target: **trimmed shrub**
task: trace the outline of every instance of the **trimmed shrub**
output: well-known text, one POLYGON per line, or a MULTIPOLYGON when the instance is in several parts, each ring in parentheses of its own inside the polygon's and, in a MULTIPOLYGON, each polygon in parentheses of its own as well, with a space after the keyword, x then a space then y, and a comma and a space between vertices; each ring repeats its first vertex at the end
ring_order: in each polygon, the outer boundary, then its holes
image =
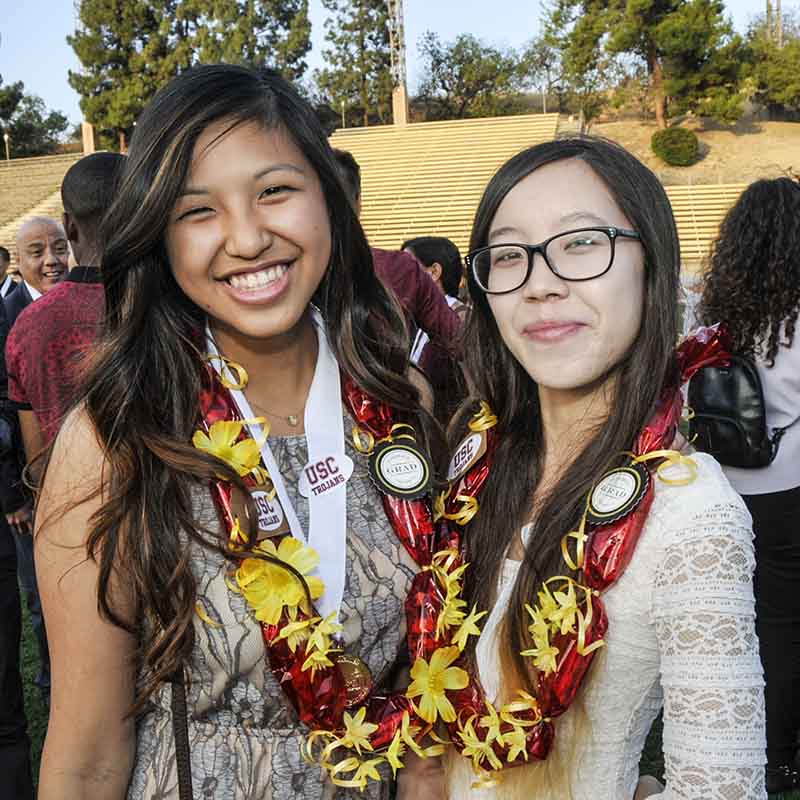
POLYGON ((672 166, 689 166, 697 160, 699 141, 694 132, 686 128, 678 127, 673 127, 658 131, 651 137, 651 147, 654 153, 665 162, 672 166))

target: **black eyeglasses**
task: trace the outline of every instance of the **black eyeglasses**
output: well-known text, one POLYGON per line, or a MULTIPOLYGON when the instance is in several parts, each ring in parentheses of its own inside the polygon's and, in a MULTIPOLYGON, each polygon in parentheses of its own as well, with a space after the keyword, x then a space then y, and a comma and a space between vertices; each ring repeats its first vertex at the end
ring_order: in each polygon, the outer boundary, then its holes
POLYGON ((640 240, 640 235, 634 231, 611 227, 591 227, 572 230, 557 234, 536 245, 516 243, 498 244, 478 249, 468 254, 466 262, 481 290, 488 294, 503 294, 513 292, 527 283, 533 270, 534 256, 539 252, 552 273, 566 281, 585 281, 599 277, 608 272, 614 261, 616 240, 622 238, 640 240))

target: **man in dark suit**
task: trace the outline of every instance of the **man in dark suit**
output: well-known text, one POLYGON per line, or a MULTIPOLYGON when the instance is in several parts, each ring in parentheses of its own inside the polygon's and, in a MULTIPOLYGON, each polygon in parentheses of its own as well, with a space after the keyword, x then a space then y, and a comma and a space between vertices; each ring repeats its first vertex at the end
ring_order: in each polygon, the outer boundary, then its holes
POLYGON ((21 282, 3 300, 7 313, 9 328, 12 327, 18 315, 24 308, 56 285, 64 277, 68 268, 69 246, 63 227, 56 219, 43 217, 33 217, 24 222, 17 233, 16 244, 21 282))
POLYGON ((11 257, 7 248, 0 246, 0 298, 4 298, 17 286, 8 272, 10 265, 11 257))
MULTIPOLYGON (((46 702, 49 702, 50 675, 47 642, 35 574, 33 551, 32 522, 33 502, 29 492, 23 484, 22 473, 26 459, 18 422, 14 422, 12 448, 3 458, 2 469, 3 474, 1 491, 5 496, 3 504, 7 523, 13 534, 16 546, 18 576, 26 601, 40 653, 40 668, 36 680, 46 702)), ((21 312, 29 305, 59 283, 68 270, 69 245, 63 228, 59 222, 51 218, 35 217, 25 221, 19 229, 16 241, 18 260, 22 282, 2 301, 10 330, 21 312)))
MULTIPOLYGON (((23 800, 34 800, 30 758, 30 746, 24 709, 22 681, 20 671, 21 609, 17 577, 17 565, 15 541, 4 516, 0 515, 0 784, 3 788, 2 796, 23 800)), ((12 434, 15 410, 8 406, 6 391, 7 386, 4 353, 8 327, 4 306, 0 302, 0 451, 12 447, 12 434)), ((16 509, 17 505, 26 501, 8 491, 11 481, 0 464, 0 501, 5 512, 16 509)))

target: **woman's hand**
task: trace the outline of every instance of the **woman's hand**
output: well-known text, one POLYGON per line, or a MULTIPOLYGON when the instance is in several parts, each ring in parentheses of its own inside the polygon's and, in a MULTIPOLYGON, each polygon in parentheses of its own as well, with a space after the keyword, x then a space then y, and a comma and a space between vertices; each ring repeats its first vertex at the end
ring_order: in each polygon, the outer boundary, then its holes
POLYGON ((412 752, 408 752, 404 758, 405 767, 398 772, 396 800, 443 800, 447 795, 443 765, 440 757, 421 758, 412 752))

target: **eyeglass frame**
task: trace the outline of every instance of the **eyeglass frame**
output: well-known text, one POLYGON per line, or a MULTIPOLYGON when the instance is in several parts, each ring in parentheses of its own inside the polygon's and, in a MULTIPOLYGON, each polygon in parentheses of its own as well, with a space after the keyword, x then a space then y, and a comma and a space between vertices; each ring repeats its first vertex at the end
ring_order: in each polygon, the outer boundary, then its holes
POLYGON ((477 287, 486 295, 502 295, 516 291, 527 283, 533 271, 535 254, 539 253, 550 271, 560 279, 569 282, 583 282, 601 277, 610 270, 615 258, 616 238, 624 238, 641 241, 641 235, 635 231, 614 226, 590 226, 560 232, 535 245, 513 242, 485 246, 468 253, 465 257, 465 263, 469 268, 477 287), (550 242, 563 236, 584 231, 597 231, 605 233, 609 238, 611 246, 611 255, 608 266, 601 272, 588 278, 569 278, 560 274, 550 262, 546 253, 546 249, 550 242), (504 246, 509 247, 519 247, 525 250, 528 256, 528 264, 525 277, 519 285, 513 288, 500 291, 492 291, 484 288, 477 274, 477 270, 475 266, 475 258, 481 254, 495 248, 504 246))

